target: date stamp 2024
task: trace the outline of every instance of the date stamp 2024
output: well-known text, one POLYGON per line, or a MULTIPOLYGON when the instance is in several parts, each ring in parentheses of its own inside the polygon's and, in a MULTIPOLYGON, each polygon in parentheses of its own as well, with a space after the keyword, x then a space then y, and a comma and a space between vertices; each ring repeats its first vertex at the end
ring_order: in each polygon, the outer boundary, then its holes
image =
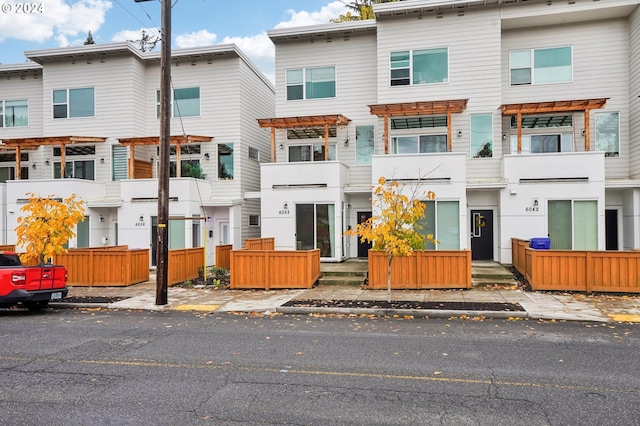
POLYGON ((44 3, 31 3, 27 2, 25 3, 17 3, 13 4, 9 3, 0 3, 0 12, 8 14, 10 13, 21 14, 29 14, 44 13, 44 3))

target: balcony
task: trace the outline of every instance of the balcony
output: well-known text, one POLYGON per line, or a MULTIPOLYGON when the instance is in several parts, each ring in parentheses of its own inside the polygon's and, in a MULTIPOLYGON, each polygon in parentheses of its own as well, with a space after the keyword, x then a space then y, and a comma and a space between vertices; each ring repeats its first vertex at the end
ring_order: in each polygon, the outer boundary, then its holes
MULTIPOLYGON (((205 180, 192 178, 171 178, 169 188, 169 197, 180 201, 205 199, 211 197, 211 182, 205 180)), ((130 179, 121 181, 121 196, 123 200, 147 200, 156 199, 158 195, 158 179, 130 179)))
POLYGON ((317 161, 312 162, 272 163, 267 163, 261 164, 261 190, 284 189, 341 188, 348 184, 348 167, 339 161, 317 161))
POLYGON ((503 160, 503 176, 508 182, 521 183, 539 181, 576 181, 581 180, 591 182, 605 182, 605 160, 603 152, 564 152, 562 153, 530 154, 520 154, 504 155, 503 160))
POLYGON ((459 183, 466 184, 466 157, 465 153, 449 152, 443 153, 377 155, 372 157, 372 176, 374 183, 377 182, 378 177, 383 176, 388 179, 405 180, 415 180, 419 179, 433 182, 452 183, 459 183))
POLYGON ((85 201, 104 198, 105 196, 105 183, 91 180, 69 178, 67 179, 27 180, 16 180, 6 181, 7 200, 16 200, 25 199, 27 193, 32 193, 38 196, 44 196, 53 195, 64 198, 68 197, 74 194, 79 198, 85 201))

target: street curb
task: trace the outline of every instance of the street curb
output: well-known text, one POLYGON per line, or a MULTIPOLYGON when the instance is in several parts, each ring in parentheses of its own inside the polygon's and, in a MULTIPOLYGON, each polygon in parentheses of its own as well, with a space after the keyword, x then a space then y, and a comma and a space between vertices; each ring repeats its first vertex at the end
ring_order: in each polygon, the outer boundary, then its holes
POLYGON ((281 306, 276 309, 277 313, 302 315, 317 314, 340 314, 360 316, 361 315, 370 315, 386 317, 391 317, 395 316, 402 317, 427 318, 445 318, 466 316, 467 317, 482 317, 496 319, 521 318, 528 318, 529 314, 525 311, 486 311, 452 310, 412 309, 393 309, 359 308, 331 308, 309 307, 295 307, 281 306))

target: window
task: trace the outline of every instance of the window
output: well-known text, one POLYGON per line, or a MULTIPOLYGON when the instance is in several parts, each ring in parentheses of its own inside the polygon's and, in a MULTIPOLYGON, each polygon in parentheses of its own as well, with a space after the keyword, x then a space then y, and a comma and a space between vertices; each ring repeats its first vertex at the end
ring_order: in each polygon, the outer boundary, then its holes
POLYGON ((492 143, 493 128, 492 121, 492 114, 472 114, 471 119, 470 154, 472 158, 479 158, 492 157, 493 148, 492 143))
MULTIPOLYGON (((64 178, 72 178, 90 180, 95 180, 95 164, 94 160, 81 160, 77 161, 65 161, 65 174, 64 178)), ((54 179, 61 179, 61 164, 59 161, 53 163, 54 179)))
MULTIPOLYGON (((11 166, 9 167, 0 167, 0 183, 5 183, 10 180, 15 180, 15 167, 11 166)), ((22 180, 27 180, 29 177, 29 167, 21 167, 20 175, 22 180)))
POLYGON ((248 157, 251 159, 258 161, 260 161, 260 151, 256 148, 252 147, 248 147, 248 157))
MULTIPOLYGON (((314 145, 293 145, 289 146, 289 162, 319 161, 325 161, 325 148, 324 144, 316 144, 314 145)), ((336 160, 336 144, 329 144, 329 153, 328 160, 332 161, 336 160)))
POLYGON ((331 98, 336 97, 335 67, 329 67, 309 68, 286 70, 286 86, 287 100, 331 98))
POLYGON ((419 232, 425 236, 431 234, 440 243, 436 245, 427 241, 426 250, 459 250, 460 244, 460 226, 459 201, 424 201, 425 207, 425 216, 418 223, 422 228, 419 232))
MULTIPOLYGON (((522 153, 548 153, 569 152, 573 152, 573 135, 570 133, 564 133, 560 134, 547 134, 525 135, 522 136, 522 153)), ((513 135, 511 137, 511 154, 517 154, 517 136, 513 135)))
MULTIPOLYGON (((200 165, 200 161, 196 159, 197 160, 181 160, 180 165, 181 165, 180 174, 181 177, 191 177, 200 179, 204 179, 206 176, 202 172, 200 165)), ((176 161, 170 161, 169 168, 170 177, 177 177, 176 161)))
POLYGON ((260 216, 258 215, 249 215, 249 226, 260 226, 260 216))
POLYGON ((28 104, 27 100, 0 101, 0 128, 4 127, 8 128, 13 127, 24 127, 28 126, 28 104))
MULTIPOLYGON (((195 117, 200 116, 200 87, 193 87, 191 88, 184 88, 174 89, 172 92, 172 117, 176 118, 181 117, 195 117)), ((156 118, 160 118, 160 91, 156 90, 156 118)))
POLYGON ((448 83, 448 48, 436 48, 434 49, 428 49, 408 51, 391 52, 390 57, 390 86, 444 83, 448 83))
POLYGON ((95 116, 94 95, 94 88, 80 88, 78 89, 65 89, 53 91, 53 119, 66 118, 92 117, 95 116))
POLYGON ((370 166, 372 162, 372 156, 374 152, 374 126, 356 126, 356 166, 370 166))
POLYGON ((410 136, 392 137, 392 153, 395 154, 430 153, 443 152, 447 152, 447 135, 421 135, 419 136, 410 136))
POLYGON ((548 233, 551 245, 550 248, 557 250, 597 250, 598 246, 598 242, 597 201, 559 200, 548 200, 548 233))
POLYGON ((233 143, 229 144, 218 144, 218 179, 223 180, 232 180, 234 177, 234 164, 233 147, 233 143))
POLYGON ((619 139, 620 135, 619 126, 619 115, 616 111, 615 113, 595 113, 596 129, 596 151, 604 151, 606 157, 614 157, 619 156, 619 139))
POLYGON ((511 85, 539 84, 568 82, 572 81, 572 46, 565 47, 519 50, 510 52, 510 71, 511 85))
POLYGON ((128 147, 119 145, 112 145, 112 180, 115 181, 123 180, 128 178, 128 147))

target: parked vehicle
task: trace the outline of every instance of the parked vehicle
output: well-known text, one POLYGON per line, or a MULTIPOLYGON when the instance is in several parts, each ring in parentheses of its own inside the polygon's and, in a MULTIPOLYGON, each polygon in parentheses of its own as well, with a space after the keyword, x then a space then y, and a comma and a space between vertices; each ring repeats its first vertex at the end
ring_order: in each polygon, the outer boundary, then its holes
POLYGON ((7 307, 21 305, 32 311, 36 311, 46 308, 50 300, 60 300, 68 295, 67 280, 67 272, 65 267, 46 264, 35 266, 23 266, 18 255, 12 252, 0 252, 0 307, 7 307))

